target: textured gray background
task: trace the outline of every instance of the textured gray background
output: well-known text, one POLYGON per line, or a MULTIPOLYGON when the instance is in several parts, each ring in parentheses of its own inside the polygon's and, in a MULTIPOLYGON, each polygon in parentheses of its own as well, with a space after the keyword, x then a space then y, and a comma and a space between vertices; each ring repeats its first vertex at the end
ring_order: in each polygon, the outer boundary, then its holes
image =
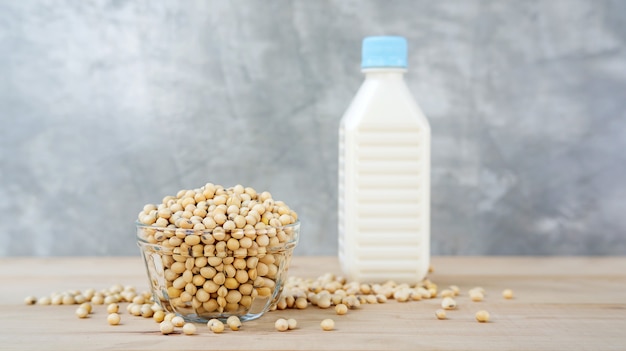
POLYGON ((626 1, 143 1, 0 1, 0 255, 137 255, 133 223, 142 206, 182 189, 198 187, 209 181, 227 186, 238 183, 269 191, 299 212, 304 227, 298 254, 336 254, 337 127, 341 116, 363 79, 359 67, 361 38, 368 35, 397 34, 408 37, 410 48, 409 86, 431 122, 433 134, 432 177, 432 250, 434 254, 626 254, 626 1))

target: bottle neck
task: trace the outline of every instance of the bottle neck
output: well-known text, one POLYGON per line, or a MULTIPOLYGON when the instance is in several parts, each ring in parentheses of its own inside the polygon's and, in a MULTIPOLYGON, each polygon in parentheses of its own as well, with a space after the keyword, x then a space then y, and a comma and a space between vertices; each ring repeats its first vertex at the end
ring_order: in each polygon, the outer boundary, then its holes
POLYGON ((365 75, 366 79, 392 79, 403 80, 404 74, 408 71, 404 68, 400 68, 385 67, 381 68, 366 68, 361 70, 365 75))

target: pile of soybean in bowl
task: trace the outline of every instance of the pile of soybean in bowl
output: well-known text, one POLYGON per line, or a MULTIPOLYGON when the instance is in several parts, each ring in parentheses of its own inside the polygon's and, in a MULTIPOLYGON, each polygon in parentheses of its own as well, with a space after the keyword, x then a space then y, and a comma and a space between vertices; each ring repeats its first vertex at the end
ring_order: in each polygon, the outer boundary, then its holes
POLYGON ((181 190, 174 196, 166 196, 160 204, 147 204, 138 215, 138 236, 143 252, 155 297, 166 311, 180 314, 191 320, 205 321, 214 318, 226 318, 232 315, 240 317, 245 320, 257 318, 275 303, 280 294, 292 251, 298 241, 299 225, 297 214, 281 201, 275 201, 269 192, 258 193, 252 188, 239 185, 229 188, 209 183, 200 188, 192 190, 181 190))

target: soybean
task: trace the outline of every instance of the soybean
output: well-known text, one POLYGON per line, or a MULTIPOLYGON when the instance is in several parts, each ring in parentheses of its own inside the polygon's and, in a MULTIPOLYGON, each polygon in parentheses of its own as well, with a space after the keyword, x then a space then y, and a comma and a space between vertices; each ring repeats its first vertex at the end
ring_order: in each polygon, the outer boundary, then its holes
POLYGON ((187 335, 192 335, 196 334, 197 329, 195 325, 192 323, 185 323, 182 329, 184 334, 187 335))
POLYGON ((330 331, 334 329, 335 325, 334 320, 330 319, 324 319, 320 324, 321 328, 325 331, 330 331))
POLYGON ((234 316, 229 316, 227 320, 227 324, 231 330, 236 331, 237 331, 241 328, 242 324, 242 323, 239 318, 240 317, 234 316))
POLYGON ((112 303, 107 306, 107 313, 111 314, 112 313, 117 313, 119 310, 119 305, 116 303, 112 303))
POLYGON ((175 327, 180 327, 184 326, 185 322, 183 318, 179 316, 176 316, 172 318, 171 322, 174 326, 175 327))
POLYGON ((287 320, 288 325, 288 329, 291 330, 295 329, 297 327, 297 323, 296 319, 291 318, 287 320))
POLYGON ((447 310, 451 310, 456 309, 457 305, 455 300, 450 297, 444 297, 441 303, 442 308, 446 309, 447 310))
POLYGON ((27 305, 33 305, 37 303, 37 298, 34 296, 29 296, 24 299, 24 303, 27 305))
MULTIPOLYGON (((344 315, 348 312, 348 308, 345 304, 341 303, 337 305, 336 304, 335 310, 337 315, 344 315)), ((371 296, 373 296, 372 294, 371 296)))
POLYGON ((165 315, 164 311, 155 311, 153 315, 153 318, 155 322, 159 323, 163 321, 165 316, 165 315))
POLYGON ((220 321, 216 319, 213 319, 208 322, 209 328, 212 332, 217 333, 222 333, 224 330, 224 324, 220 321))
POLYGON ((478 322, 485 323, 489 321, 490 317, 490 313, 484 310, 481 310, 477 312, 476 311, 475 318, 478 322))
POLYGON ((172 322, 168 321, 164 321, 160 323, 159 328, 161 333, 165 335, 172 333, 174 330, 174 326, 172 322))
POLYGON ((513 291, 510 289, 506 289, 502 292, 502 296, 506 299, 512 299, 513 297, 513 291))
POLYGON ((279 319, 275 321, 275 329, 278 331, 285 331, 289 329, 289 324, 287 320, 283 318, 279 318, 279 319))
POLYGON ((111 325, 117 325, 120 323, 121 319, 120 315, 117 313, 112 313, 107 316, 107 322, 111 325))
POLYGON ((75 311, 76 316, 80 318, 86 318, 88 315, 89 313, 86 308, 80 307, 75 311))

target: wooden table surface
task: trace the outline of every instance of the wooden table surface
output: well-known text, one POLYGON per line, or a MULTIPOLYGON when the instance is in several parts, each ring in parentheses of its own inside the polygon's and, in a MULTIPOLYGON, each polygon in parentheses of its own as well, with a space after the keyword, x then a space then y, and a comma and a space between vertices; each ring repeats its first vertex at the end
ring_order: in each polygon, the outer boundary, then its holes
MULTIPOLYGON (((453 283, 461 288, 463 294, 457 298, 458 309, 447 313, 449 320, 437 320, 433 312, 440 307, 441 298, 403 303, 392 301, 383 304, 366 305, 343 316, 336 315, 333 309, 308 308, 304 310, 289 310, 269 312, 258 320, 246 322, 241 331, 212 334, 202 325, 198 325, 199 335, 160 335, 157 324, 152 319, 130 316, 122 305, 122 324, 114 327, 107 324, 105 306, 94 306, 95 313, 87 319, 79 319, 73 314, 77 306, 27 306, 22 302, 27 295, 46 296, 55 291, 90 288, 103 289, 117 283, 136 286, 140 290, 146 290, 149 286, 140 257, 108 258, 0 258, 0 350, 331 350, 577 350, 626 350, 626 257, 434 257, 432 261, 435 270, 429 277, 442 289, 453 283), (274 330, 274 321, 279 317, 296 318, 299 324, 297 329, 282 333, 274 330), (471 302, 466 290, 479 285, 486 289, 484 302, 471 302), (491 322, 482 324, 474 321, 474 313, 481 309, 491 312, 491 322), (318 325, 323 318, 334 318, 337 328, 330 332, 323 332, 318 325), (514 289, 515 298, 509 301, 502 298, 501 291, 506 288, 514 289)), ((340 273, 335 257, 293 257, 289 275, 314 278, 326 272, 340 273)))

